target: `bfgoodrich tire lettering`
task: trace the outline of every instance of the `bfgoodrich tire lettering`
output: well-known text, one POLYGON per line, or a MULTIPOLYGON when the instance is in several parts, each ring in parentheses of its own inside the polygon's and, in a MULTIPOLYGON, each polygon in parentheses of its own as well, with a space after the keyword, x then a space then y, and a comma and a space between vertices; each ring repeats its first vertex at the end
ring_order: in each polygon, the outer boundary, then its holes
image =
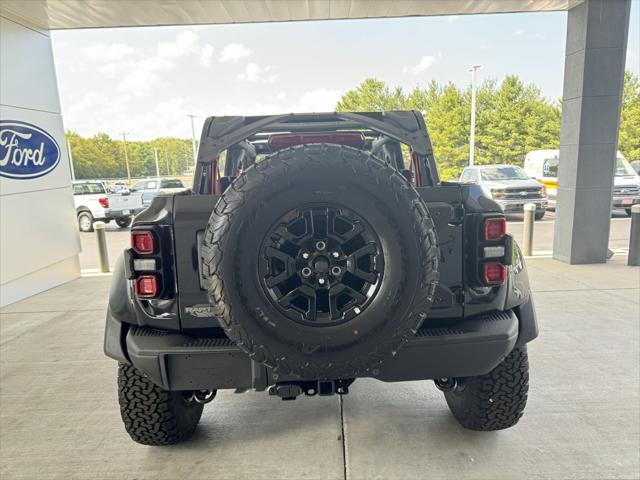
MULTIPOLYGON (((378 366, 407 342, 424 319, 432 301, 436 282, 438 252, 433 224, 426 207, 416 191, 397 170, 368 153, 344 146, 317 144, 295 147, 281 151, 253 166, 237 179, 219 200, 211 216, 202 245, 203 277, 213 306, 229 337, 255 360, 273 368, 275 374, 293 374, 305 378, 346 378, 376 374, 378 366), (334 322, 321 328, 294 321, 279 311, 265 290, 258 266, 264 259, 260 254, 265 238, 281 218, 294 208, 315 208, 348 209, 368 223, 379 238, 384 259, 384 276, 375 296, 361 312, 343 322, 334 322)), ((298 258, 291 261, 299 266, 298 258)))
POLYGON ((132 366, 120 363, 118 373, 118 390, 121 415, 126 430, 134 441, 147 445, 169 445, 179 443, 186 440, 193 434, 200 419, 203 409, 203 405, 189 399, 184 392, 178 392, 166 391, 156 385, 132 366))

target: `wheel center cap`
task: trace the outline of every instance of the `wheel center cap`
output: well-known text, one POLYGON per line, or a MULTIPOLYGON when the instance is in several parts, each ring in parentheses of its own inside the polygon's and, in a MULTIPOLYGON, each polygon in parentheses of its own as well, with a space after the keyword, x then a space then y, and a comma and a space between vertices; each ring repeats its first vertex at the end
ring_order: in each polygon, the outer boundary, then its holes
POLYGON ((329 262, 327 258, 323 257, 319 257, 315 259, 313 266, 317 273, 324 273, 328 271, 329 269, 329 262))

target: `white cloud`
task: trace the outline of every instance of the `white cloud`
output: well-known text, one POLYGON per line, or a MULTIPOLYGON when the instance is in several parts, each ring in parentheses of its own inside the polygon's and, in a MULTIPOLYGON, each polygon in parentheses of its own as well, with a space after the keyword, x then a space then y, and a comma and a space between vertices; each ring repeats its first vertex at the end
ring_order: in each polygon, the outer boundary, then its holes
POLYGON ((69 111, 72 114, 78 113, 89 109, 96 108, 103 108, 109 104, 109 98, 105 94, 92 91, 88 91, 79 101, 75 102, 70 106, 69 111))
POLYGON ((458 15, 451 15, 446 17, 448 22, 451 23, 458 21, 460 18, 460 16, 458 15))
POLYGON ((517 29, 511 33, 515 37, 525 38, 529 40, 542 40, 546 38, 544 34, 533 32, 535 33, 528 33, 523 29, 517 29))
POLYGON ((304 93, 299 99, 297 103, 291 107, 290 112, 321 112, 334 111, 336 106, 342 95, 342 91, 323 88, 320 88, 315 90, 304 93))
POLYGON ((176 65, 173 61, 169 59, 159 55, 155 55, 141 60, 142 61, 137 62, 137 67, 140 69, 150 71, 164 71, 173 69, 176 65))
POLYGON ((188 30, 177 34, 175 41, 171 42, 162 42, 158 44, 157 51, 157 56, 165 58, 177 58, 196 53, 199 49, 199 36, 190 30, 188 30))
POLYGON ((277 99, 279 100, 283 100, 287 97, 287 93, 284 91, 280 91, 276 96, 277 99))
POLYGON ((245 71, 237 75, 237 79, 242 81, 255 82, 271 83, 276 80, 277 74, 270 73, 272 67, 269 65, 262 67, 254 62, 250 62, 245 66, 245 71))
POLYGON ((212 67, 212 60, 214 51, 214 47, 210 44, 206 44, 201 50, 200 55, 200 65, 204 67, 212 67))
POLYGON ((102 63, 105 62, 109 62, 121 60, 125 57, 129 56, 135 52, 135 49, 128 45, 121 43, 106 44, 102 43, 83 48, 82 47, 82 52, 87 58, 89 60, 102 63))
POLYGON ((138 69, 133 71, 125 76, 123 80, 116 86, 116 91, 129 93, 135 96, 145 96, 149 94, 152 86, 154 84, 161 78, 155 73, 151 71, 142 69, 138 69))
POLYGON ((250 49, 241 44, 236 43, 232 43, 225 46, 222 51, 219 61, 222 63, 232 62, 234 63, 250 55, 251 51, 250 49))
POLYGON ((422 72, 426 70, 432 66, 436 59, 436 57, 432 56, 423 56, 416 65, 412 66, 407 66, 403 67, 402 72, 406 74, 406 73, 410 73, 417 74, 422 72))

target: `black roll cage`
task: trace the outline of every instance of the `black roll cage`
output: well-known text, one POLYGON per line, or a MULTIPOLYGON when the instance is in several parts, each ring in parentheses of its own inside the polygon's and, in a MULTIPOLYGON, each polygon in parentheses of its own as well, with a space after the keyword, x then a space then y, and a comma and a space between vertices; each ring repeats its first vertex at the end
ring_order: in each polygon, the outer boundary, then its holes
POLYGON ((295 113, 265 116, 215 116, 207 118, 203 127, 197 159, 192 190, 196 194, 208 194, 215 190, 213 180, 217 173, 219 155, 232 147, 238 147, 246 152, 251 146, 250 141, 264 140, 268 134, 296 133, 355 132, 367 133, 381 136, 377 141, 384 144, 389 138, 406 145, 410 148, 417 186, 435 186, 440 184, 432 148, 423 116, 419 111, 387 111, 385 112, 365 112, 295 113))

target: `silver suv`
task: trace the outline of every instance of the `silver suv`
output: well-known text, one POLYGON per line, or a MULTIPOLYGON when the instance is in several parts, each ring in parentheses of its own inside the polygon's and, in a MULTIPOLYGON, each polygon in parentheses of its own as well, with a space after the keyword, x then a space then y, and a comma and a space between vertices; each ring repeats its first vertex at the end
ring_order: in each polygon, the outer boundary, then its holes
POLYGON ((536 205, 535 219, 539 220, 544 217, 547 206, 547 196, 546 187, 537 181, 530 178, 522 168, 517 166, 503 164, 505 165, 488 165, 474 166, 465 168, 460 177, 460 182, 478 184, 482 186, 500 206, 505 213, 523 212, 525 203, 532 203, 536 205))

